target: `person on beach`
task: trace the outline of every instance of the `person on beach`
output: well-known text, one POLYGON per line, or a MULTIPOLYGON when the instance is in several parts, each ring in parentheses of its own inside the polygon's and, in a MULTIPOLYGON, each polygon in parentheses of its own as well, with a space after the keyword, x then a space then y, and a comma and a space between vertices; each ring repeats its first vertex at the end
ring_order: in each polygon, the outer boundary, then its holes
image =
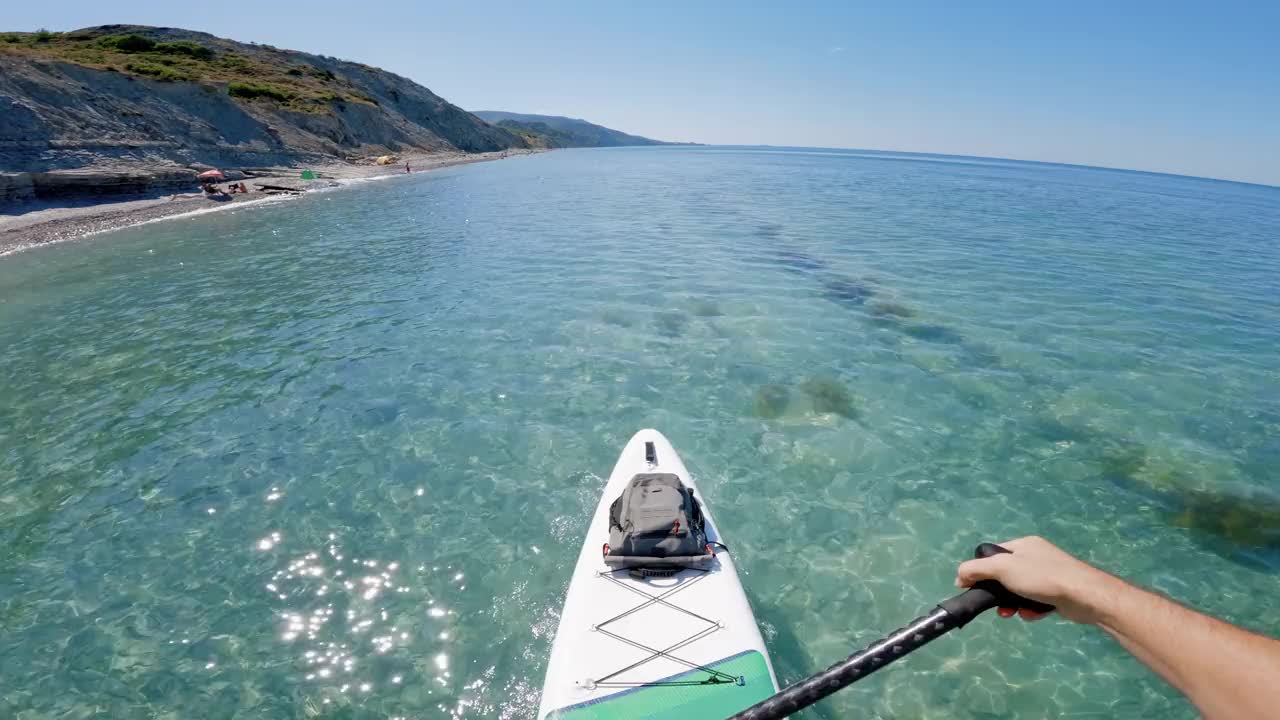
POLYGON ((405 165, 405 170, 407 174, 411 172, 409 163, 407 161, 405 165))
MULTIPOLYGON (((1030 599, 1054 605, 1058 614, 1073 622, 1099 627, 1172 686, 1184 694, 1207 719, 1280 717, 1280 641, 1245 630, 1180 605, 1173 601, 1137 587, 1081 561, 1040 537, 1024 537, 1001 545, 1012 552, 968 561, 958 567, 956 585, 967 588, 982 580, 996 580, 1011 591, 1030 599)), ((1028 621, 1040 620, 1046 615, 1023 609, 999 608, 1001 618, 1017 615, 1028 621)))

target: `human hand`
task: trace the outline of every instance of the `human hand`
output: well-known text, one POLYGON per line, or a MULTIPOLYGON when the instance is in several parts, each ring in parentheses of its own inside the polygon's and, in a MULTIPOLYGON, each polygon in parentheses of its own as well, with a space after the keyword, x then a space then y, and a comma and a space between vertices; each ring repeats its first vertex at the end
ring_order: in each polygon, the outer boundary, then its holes
MULTIPOLYGON (((1115 578, 1079 560, 1040 537, 1030 536, 1000 544, 1011 552, 965 562, 958 567, 956 583, 958 587, 967 588, 982 580, 996 580, 1009 590, 1026 598, 1054 605, 1062 616, 1071 621, 1084 624, 1096 624, 1100 618, 1098 599, 1115 578)), ((1046 614, 1030 610, 1000 607, 997 612, 1006 619, 1016 614, 1029 621, 1042 619, 1046 614)))

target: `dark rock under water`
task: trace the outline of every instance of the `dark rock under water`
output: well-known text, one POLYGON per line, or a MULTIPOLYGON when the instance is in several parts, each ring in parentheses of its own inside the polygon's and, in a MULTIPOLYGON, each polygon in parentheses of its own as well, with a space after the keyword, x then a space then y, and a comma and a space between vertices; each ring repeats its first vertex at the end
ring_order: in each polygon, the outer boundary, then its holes
POLYGON ((1146 465, 1148 453, 1145 447, 1133 442, 1111 440, 1106 442, 1102 449, 1099 463, 1103 477, 1122 485, 1129 485, 1137 474, 1146 465))
POLYGON ((1196 482, 1194 471, 1153 465, 1149 450, 1138 442, 1110 439, 1100 441, 1104 444, 1099 461, 1099 468, 1104 478, 1125 490, 1147 499, 1161 508, 1160 515, 1168 525, 1192 531, 1206 548, 1228 559, 1260 569, 1257 561, 1259 552, 1268 560, 1270 570, 1280 570, 1280 496, 1255 489, 1207 489, 1196 482))
POLYGON ((772 256, 772 261, 790 270, 810 273, 824 270, 828 267, 824 261, 799 251, 778 251, 772 256))
POLYGON ((786 387, 775 384, 769 384, 758 388, 755 395, 753 407, 757 416, 767 418, 775 418, 781 416, 787 409, 790 399, 790 392, 786 387))
POLYGON ((826 274, 820 280, 824 297, 840 305, 851 308, 861 308, 875 293, 874 289, 864 283, 849 277, 832 274, 826 274))
POLYGON ((1211 535, 1244 549, 1280 551, 1280 497, 1260 492, 1238 494, 1216 491, 1194 490, 1178 494, 1170 494, 1168 498, 1175 507, 1168 514, 1169 523, 1174 526, 1186 528, 1211 535))
POLYGON ((998 351, 992 346, 982 342, 966 342, 964 348, 966 360, 974 367, 989 368, 1003 368, 1005 364, 998 351))
POLYGON ((601 313, 600 318, 606 323, 620 327, 630 327, 634 324, 630 315, 620 310, 606 310, 601 313))
POLYGON ((678 337, 682 335, 687 326, 689 321, 687 316, 677 311, 668 310, 655 313, 654 320, 659 334, 665 337, 678 337))
POLYGON ((957 345, 964 343, 965 339, 961 333, 941 324, 914 321, 907 319, 908 316, 884 312, 874 313, 870 320, 871 324, 877 327, 895 331, 903 336, 933 343, 957 345))
POLYGON ((913 317, 917 314, 915 310, 903 304, 887 300, 879 300, 867 303, 866 308, 867 312, 874 317, 905 318, 913 317))
POLYGON ((917 339, 944 344, 961 344, 964 340, 964 336, 952 329, 942 325, 930 323, 907 323, 902 325, 900 329, 903 334, 917 339))
POLYGON ((854 419, 859 415, 852 395, 845 386, 835 379, 827 377, 813 377, 804 381, 801 386, 801 390, 810 397, 815 412, 822 413, 833 413, 849 419, 854 419))

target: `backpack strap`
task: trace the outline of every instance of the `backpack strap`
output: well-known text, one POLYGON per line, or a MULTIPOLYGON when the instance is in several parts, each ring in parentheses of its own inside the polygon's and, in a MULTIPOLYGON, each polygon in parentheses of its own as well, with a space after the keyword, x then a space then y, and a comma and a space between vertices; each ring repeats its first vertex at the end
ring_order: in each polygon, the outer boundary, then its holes
POLYGON ((611 505, 609 515, 609 524, 611 532, 615 527, 618 531, 622 531, 621 518, 621 514, 625 492, 619 496, 611 505))
POLYGON ((690 521, 697 530, 701 531, 705 529, 705 524, 703 515, 701 505, 694 495, 693 489, 686 486, 684 490, 685 495, 691 507, 690 512, 690 521))

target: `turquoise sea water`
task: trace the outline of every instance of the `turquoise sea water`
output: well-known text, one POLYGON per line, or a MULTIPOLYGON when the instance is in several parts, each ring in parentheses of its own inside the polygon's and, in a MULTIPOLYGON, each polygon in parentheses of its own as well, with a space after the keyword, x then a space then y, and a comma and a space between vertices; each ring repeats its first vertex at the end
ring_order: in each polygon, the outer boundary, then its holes
MULTIPOLYGON (((1111 570, 1263 632, 1280 633, 1280 189, 1078 167, 825 151, 659 148, 559 152, 377 182, 282 203, 154 224, 0 258, 0 718, 532 718, 566 580, 605 475, 633 430, 657 426, 680 448, 734 550, 782 681, 797 680, 910 619, 951 593, 954 567, 978 542, 1038 533, 1111 570)), ((1099 633, 1052 620, 1033 626, 984 618, 809 711, 810 718, 1034 718, 1193 717, 1187 705, 1099 633)))

